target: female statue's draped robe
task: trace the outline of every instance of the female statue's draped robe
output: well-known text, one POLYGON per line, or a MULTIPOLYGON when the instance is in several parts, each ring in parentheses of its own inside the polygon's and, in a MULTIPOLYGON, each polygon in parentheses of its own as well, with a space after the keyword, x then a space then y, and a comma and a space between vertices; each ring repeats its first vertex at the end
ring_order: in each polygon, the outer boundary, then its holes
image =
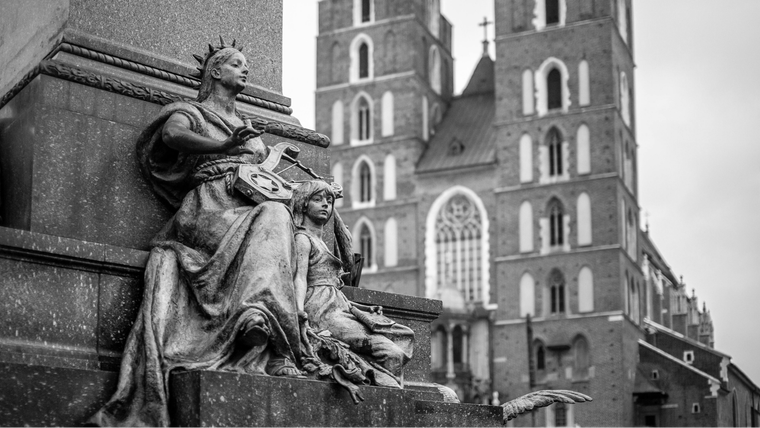
POLYGON ((125 346, 117 391, 111 399, 90 421, 99 425, 168 425, 168 376, 172 369, 219 369, 262 374, 270 357, 285 357, 294 362, 300 361, 301 353, 293 275, 294 242, 292 216, 287 207, 281 203, 266 202, 257 206, 232 191, 231 173, 240 163, 260 163, 267 150, 258 138, 245 143, 257 153, 237 156, 183 154, 170 148, 162 142, 162 126, 173 113, 183 114, 191 121, 193 132, 222 141, 229 136, 235 127, 197 102, 177 102, 163 108, 158 118, 143 133, 138 141, 137 152, 140 167, 159 197, 178 211, 152 242, 152 251, 146 268, 143 301, 136 321, 125 346), (235 350, 235 336, 248 320, 265 318, 270 331, 269 343, 241 353, 235 350))

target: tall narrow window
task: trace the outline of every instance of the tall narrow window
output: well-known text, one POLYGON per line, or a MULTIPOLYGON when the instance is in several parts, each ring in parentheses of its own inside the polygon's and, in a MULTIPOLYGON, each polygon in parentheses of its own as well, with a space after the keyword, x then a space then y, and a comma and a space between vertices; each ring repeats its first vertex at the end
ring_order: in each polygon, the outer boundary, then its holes
POLYGON ((428 63, 429 68, 428 72, 429 82, 432 88, 435 93, 440 94, 441 92, 441 60, 439 51, 436 45, 430 47, 428 63))
POLYGON ((360 166, 359 174, 360 184, 360 202, 369 202, 371 199, 371 186, 372 188, 371 172, 369 166, 365 161, 360 166))
POLYGON ((533 181, 533 147, 532 140, 529 134, 526 133, 521 136, 519 144, 520 174, 520 183, 528 183, 533 181))
POLYGON ((545 0, 546 23, 547 25, 558 24, 560 21, 560 9, 559 0, 545 0))
POLYGON ((537 340, 534 344, 534 350, 535 354, 534 355, 536 366, 536 370, 545 370, 546 366, 545 361, 545 351, 543 343, 537 340))
POLYGON ((391 153, 385 157, 383 168, 384 173, 383 182, 383 197, 385 201, 396 200, 396 162, 395 158, 391 153))
POLYGON ((563 209, 559 201, 555 200, 549 205, 549 216, 550 246, 555 247, 564 245, 564 216, 563 209))
POLYGON ((579 175, 591 173, 590 157, 590 132, 588 126, 585 124, 581 124, 577 130, 576 139, 577 161, 577 172, 579 175))
POLYGON ((620 109, 623 120, 626 125, 630 127, 630 120, 631 116, 630 111, 630 94, 629 83, 625 72, 620 72, 620 84, 619 95, 620 109))
POLYGON ((453 363, 457 364, 463 362, 463 357, 462 359, 464 349, 463 348, 463 331, 461 326, 457 325, 453 329, 452 333, 453 363))
POLYGON ((594 309, 594 291, 593 274, 591 270, 588 266, 584 266, 580 271, 578 277, 578 311, 582 313, 587 312, 592 312, 594 309))
POLYGON ((577 202, 576 219, 577 217, 577 244, 580 246, 592 244, 591 206, 590 199, 587 193, 584 192, 579 195, 577 202))
POLYGON ((586 106, 590 104, 590 92, 589 71, 589 67, 588 62, 584 59, 579 63, 578 72, 579 94, 579 102, 580 106, 586 106))
POLYGON ((532 252, 534 248, 533 233, 533 215, 532 206, 529 201, 525 201, 520 205, 519 218, 519 249, 521 253, 532 252))
POLYGON ((520 281, 520 317, 526 317, 528 314, 535 315, 535 283, 533 277, 527 271, 522 277, 520 281))
POLYGON ((565 283, 563 275, 559 270, 555 269, 550 275, 549 281, 550 303, 550 314, 565 314, 565 283))
POLYGON ((332 45, 331 54, 331 83, 338 83, 341 79, 341 72, 340 74, 341 67, 340 46, 338 42, 336 42, 332 45))
POLYGON ((371 131, 371 122, 370 107, 368 102, 366 98, 362 97, 359 101, 357 108, 358 120, 358 141, 366 141, 370 139, 371 131))
POLYGON ((553 68, 547 75, 547 106, 549 110, 562 108, 562 79, 561 72, 557 68, 553 68))
POLYGON ((549 176, 554 177, 563 175, 563 158, 564 158, 562 137, 559 131, 553 127, 550 130, 547 136, 547 140, 549 167, 549 176))
MULTIPOLYGON (((354 164, 351 171, 351 200, 353 208, 364 208, 374 206, 376 198, 375 186, 376 176, 374 165, 366 155, 361 155, 354 164)), ((354 232, 358 234, 358 229, 354 232)))
POLYGON ((384 231, 384 263, 386 267, 393 267, 398 265, 398 228, 396 220, 392 217, 386 221, 384 231))
POLYGON ((369 22, 371 18, 371 0, 361 0, 361 21, 362 23, 367 22, 369 22))
POLYGON ((372 267, 373 253, 373 249, 372 234, 369 228, 366 224, 363 224, 359 235, 360 247, 360 252, 363 257, 363 267, 368 268, 372 267))
POLYGON ((534 113, 534 96, 533 73, 530 69, 523 70, 522 81, 522 89, 523 111, 523 115, 530 115, 534 113))
POLYGON ((483 289, 482 266, 484 262, 482 247, 482 220, 480 211, 466 195, 458 194, 450 198, 438 213, 435 223, 435 239, 437 271, 437 290, 442 289, 451 283, 456 284, 456 288, 460 290, 467 301, 483 301, 483 289))
POLYGON ((431 341, 431 365, 434 371, 435 370, 445 369, 447 360, 447 348, 448 350, 447 334, 443 326, 438 326, 433 335, 433 339, 431 341))
POLYGON ((578 336, 573 343, 574 365, 574 378, 579 379, 584 379, 588 377, 588 372, 590 365, 590 359, 588 342, 584 337, 578 336))
POLYGON ((567 426, 567 406, 563 403, 559 402, 554 404, 554 408, 555 422, 554 426, 559 427, 563 427, 567 426))
POLYGON ((340 100, 336 100, 332 107, 332 140, 333 144, 338 145, 343 144, 344 140, 343 135, 343 102, 340 100))
POLYGON ((366 43, 362 43, 359 48, 359 78, 365 78, 369 77, 369 48, 366 43))
POLYGON ((381 103, 382 105, 382 114, 381 118, 382 120, 381 133, 383 137, 393 136, 394 132, 394 97, 392 91, 387 91, 383 94, 381 103))

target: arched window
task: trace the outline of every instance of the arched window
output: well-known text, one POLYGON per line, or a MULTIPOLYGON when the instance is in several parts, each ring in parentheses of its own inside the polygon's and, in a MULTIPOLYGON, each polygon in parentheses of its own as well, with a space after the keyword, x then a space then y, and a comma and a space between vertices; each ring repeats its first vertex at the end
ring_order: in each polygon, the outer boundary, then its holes
POLYGON ((359 145, 372 143, 373 137, 373 108, 371 98, 365 93, 361 93, 357 95, 352 104, 351 113, 351 141, 352 145, 359 145))
POLYGON ((332 107, 332 134, 331 139, 333 144, 338 145, 343 144, 344 140, 343 135, 343 102, 340 100, 336 100, 332 107))
POLYGON ((359 47, 359 78, 361 79, 369 77, 369 46, 365 43, 361 43, 359 47))
POLYGON ((533 149, 532 140, 529 134, 526 133, 521 136, 519 146, 520 168, 520 183, 530 183, 533 179, 533 149))
POLYGON ((440 94, 441 92, 441 62, 440 53, 437 46, 433 45, 430 49, 429 54, 428 65, 429 69, 428 72, 429 80, 431 87, 435 93, 440 94))
POLYGON ((351 176, 352 177, 351 190, 352 206, 355 208, 364 208, 374 206, 375 202, 375 172, 374 165, 367 156, 361 156, 354 165, 351 176))
POLYGON ((454 284, 465 299, 482 302, 486 306, 490 305, 490 273, 488 260, 490 260, 489 229, 488 217, 484 204, 478 195, 466 187, 457 185, 446 190, 434 201, 428 212, 423 230, 425 234, 425 296, 434 299, 447 284, 454 284))
POLYGON ((576 138, 577 160, 577 172, 579 175, 588 174, 591 172, 590 158, 591 160, 590 151, 590 134, 588 126, 585 124, 581 124, 577 131, 576 138))
POLYGON ((533 346, 534 353, 533 357, 535 362, 535 369, 539 371, 546 369, 546 365, 545 350, 544 344, 539 340, 535 340, 533 346))
POLYGON ((438 212, 435 224, 436 248, 438 266, 436 275, 438 280, 437 289, 443 289, 447 284, 452 283, 456 284, 456 288, 462 292, 467 301, 483 301, 483 286, 482 269, 484 262, 482 248, 482 223, 481 214, 479 210, 468 197, 462 194, 457 194, 449 199, 445 205, 438 212))
POLYGON ((436 127, 440 122, 441 118, 441 109, 437 103, 433 105, 431 111, 429 125, 430 126, 429 131, 429 135, 431 136, 435 135, 435 131, 436 127))
POLYGON ((382 116, 381 114, 382 124, 381 128, 382 130, 381 135, 384 137, 392 136, 394 133, 394 97, 392 92, 387 91, 383 94, 381 103, 382 105, 382 116))
POLYGON ((579 99, 579 106, 586 106, 590 104, 590 86, 589 67, 588 63, 585 59, 580 61, 578 68, 579 99))
POLYGON ((629 314, 633 321, 637 323, 639 322, 639 297, 638 292, 637 285, 632 275, 629 279, 630 308, 630 312, 629 314))
POLYGON ((578 311, 582 313, 587 312, 592 312, 594 309, 594 289, 593 274, 591 270, 588 266, 584 266, 580 271, 578 277, 578 311))
MULTIPOLYGON (((532 22, 536 30, 542 30, 548 26, 565 26, 567 5, 566 4, 566 0, 535 0, 535 7, 533 11, 533 18, 532 22)), ((519 9, 516 5, 513 9, 519 9)), ((528 2, 520 2, 524 4, 528 2)), ((518 19, 522 19, 521 15, 518 19)))
POLYGON ((553 315, 561 314, 565 314, 565 282, 564 277, 558 269, 553 269, 549 276, 548 284, 549 296, 549 313, 553 315))
POLYGON ((626 229, 627 235, 626 242, 627 240, 627 247, 629 255, 633 260, 637 260, 636 235, 636 223, 634 215, 632 209, 629 208, 627 215, 627 225, 626 229))
POLYGON ((548 206, 549 218, 549 245, 552 247, 560 247, 564 245, 564 213, 562 205, 558 200, 554 199, 548 206))
POLYGON ((351 64, 350 69, 350 82, 356 82, 367 79, 372 79, 374 76, 374 63, 373 58, 374 46, 372 40, 368 35, 361 33, 354 38, 351 44, 350 53, 351 64))
POLYGON ((589 346, 587 340, 582 336, 577 336, 573 343, 574 367, 573 377, 576 379, 584 379, 588 377, 588 372, 590 365, 590 359, 589 346))
POLYGON ((519 249, 521 253, 532 252, 534 248, 533 229, 533 212, 531 203, 529 201, 525 201, 520 205, 519 218, 519 249))
POLYGON ((561 110, 564 114, 568 111, 570 104, 570 94, 568 86, 569 74, 567 67, 563 62, 556 58, 551 57, 546 59, 536 71, 535 82, 536 86, 537 114, 542 117, 551 111, 561 110))
POLYGON ((353 12, 354 18, 354 26, 374 21, 374 17, 375 13, 374 8, 374 0, 354 0, 353 6, 355 11, 353 12))
MULTIPOLYGON (((343 185, 343 165, 339 162, 337 162, 333 165, 331 173, 333 177, 334 182, 342 187, 343 185)), ((335 207, 341 207, 343 204, 343 198, 338 198, 340 199, 336 199, 334 203, 335 207)))
POLYGON ((560 21, 560 7, 559 0, 545 0, 546 25, 558 24, 560 21))
POLYGON ((428 12, 428 26, 430 31, 435 38, 439 37, 439 23, 440 17, 439 0, 427 0, 428 12))
POLYGON ((395 158, 391 153, 385 157, 383 168, 384 172, 383 191, 383 198, 385 201, 396 200, 396 162, 395 158))
POLYGON ((522 79, 522 89, 523 111, 523 115, 530 115, 534 113, 534 97, 533 72, 529 69, 523 70, 522 79))
POLYGON ((630 127, 630 93, 628 81, 626 73, 621 71, 620 76, 620 91, 619 89, 620 97, 619 101, 620 103, 620 109, 623 120, 626 125, 630 127))
POLYGON ((591 205, 589 195, 584 192, 578 196, 577 203, 577 243, 579 246, 592 244, 592 228, 591 205))
POLYGON ((368 202, 371 200, 372 192, 372 179, 371 172, 369 166, 365 161, 360 164, 359 175, 360 184, 359 199, 360 202, 368 202))
POLYGON ((456 325, 453 329, 452 333, 453 357, 453 363, 458 364, 463 363, 463 354, 464 350, 463 344, 464 334, 461 325, 456 325))
POLYGON ((520 283, 520 317, 526 317, 528 314, 533 315, 535 314, 535 283, 532 275, 526 272, 521 278, 520 283))
POLYGON ((556 127, 552 127, 549 131, 546 138, 546 145, 548 149, 548 163, 549 177, 555 177, 564 175, 563 161, 565 157, 563 147, 563 138, 559 131, 556 127))
POLYGON ((562 78, 561 73, 558 69, 554 68, 547 73, 547 105, 548 109, 558 109, 562 108, 562 78))
POLYGON ((447 358, 448 342, 447 334, 443 326, 438 326, 433 335, 431 342, 431 365, 434 370, 446 369, 447 358))
POLYGON ((398 228, 396 220, 392 217, 385 222, 384 239, 384 263, 386 267, 394 267, 398 265, 398 228))
POLYGON ((352 234, 354 237, 354 252, 362 255, 363 262, 362 263, 365 271, 374 271, 377 267, 375 260, 375 231, 373 225, 366 217, 362 217, 356 224, 352 234))

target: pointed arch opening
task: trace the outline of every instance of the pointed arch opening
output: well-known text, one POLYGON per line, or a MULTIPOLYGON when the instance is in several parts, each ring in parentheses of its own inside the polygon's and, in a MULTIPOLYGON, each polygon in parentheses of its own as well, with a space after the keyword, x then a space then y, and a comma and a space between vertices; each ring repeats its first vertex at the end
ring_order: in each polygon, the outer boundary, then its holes
POLYGON ((375 259, 376 235, 374 227, 371 221, 365 217, 361 217, 355 225, 352 235, 354 238, 354 252, 362 255, 363 270, 370 272, 373 272, 377 270, 377 264, 375 259))

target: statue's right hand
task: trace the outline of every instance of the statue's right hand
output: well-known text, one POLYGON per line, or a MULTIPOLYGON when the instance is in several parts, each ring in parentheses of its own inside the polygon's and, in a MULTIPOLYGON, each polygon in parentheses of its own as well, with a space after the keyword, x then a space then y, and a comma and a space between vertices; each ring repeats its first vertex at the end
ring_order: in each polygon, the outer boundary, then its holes
POLYGON ((242 146, 250 139, 261 135, 263 131, 255 129, 252 126, 250 120, 246 120, 244 126, 241 126, 234 129, 231 136, 226 139, 223 144, 225 153, 229 155, 237 155, 245 153, 254 153, 250 150, 242 146))

